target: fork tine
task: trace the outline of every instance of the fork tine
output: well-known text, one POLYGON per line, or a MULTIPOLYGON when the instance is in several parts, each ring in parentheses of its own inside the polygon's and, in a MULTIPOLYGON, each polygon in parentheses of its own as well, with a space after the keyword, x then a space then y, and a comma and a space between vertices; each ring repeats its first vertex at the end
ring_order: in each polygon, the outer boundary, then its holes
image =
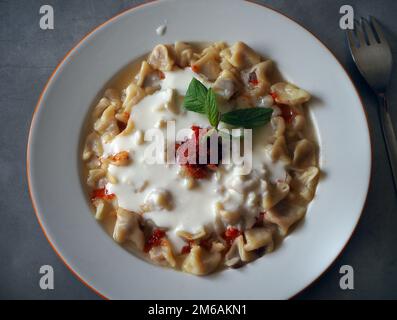
POLYGON ((351 29, 347 29, 346 32, 346 34, 349 46, 352 51, 356 49, 356 40, 355 42, 353 31, 351 29))
POLYGON ((380 43, 384 42, 387 43, 387 41, 378 22, 373 16, 370 16, 370 21, 373 27, 374 31, 375 31, 380 43))
POLYGON ((354 26, 355 34, 359 42, 359 47, 366 45, 366 42, 363 30, 361 25, 360 22, 355 19, 354 22, 354 26))
POLYGON ((378 42, 375 37, 374 33, 368 21, 368 20, 363 17, 361 17, 360 22, 361 20, 361 25, 364 33, 367 37, 369 45, 373 45, 378 43, 378 42))

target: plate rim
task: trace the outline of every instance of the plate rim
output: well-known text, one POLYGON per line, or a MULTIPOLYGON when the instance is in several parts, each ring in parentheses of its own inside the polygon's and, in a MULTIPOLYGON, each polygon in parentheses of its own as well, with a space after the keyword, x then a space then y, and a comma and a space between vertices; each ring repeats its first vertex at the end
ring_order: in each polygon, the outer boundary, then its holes
MULTIPOLYGON (((30 155, 31 151, 30 147, 35 123, 35 117, 39 108, 42 108, 43 99, 48 90, 51 83, 55 80, 58 75, 59 70, 66 66, 68 60, 73 53, 86 43, 87 40, 97 32, 122 16, 142 7, 157 4, 163 2, 160 0, 145 0, 144 2, 125 9, 96 26, 73 45, 58 63, 46 82, 35 106, 29 128, 28 140, 26 150, 26 174, 28 185, 28 189, 33 209, 40 227, 46 239, 53 250, 67 268, 76 278, 100 297, 106 300, 111 299, 103 294, 80 275, 77 270, 74 270, 56 247, 50 237, 41 220, 40 215, 33 192, 31 178, 30 155)), ((255 2, 254 0, 240 0, 260 7, 271 11, 284 17, 301 27, 305 31, 309 33, 336 61, 347 77, 354 90, 355 95, 357 96, 365 118, 366 127, 368 138, 370 154, 369 161, 369 172, 365 197, 360 212, 357 217, 357 221, 349 236, 340 251, 322 272, 302 289, 287 299, 293 299, 315 284, 332 267, 336 261, 344 252, 348 244, 355 233, 360 220, 367 203, 368 199, 369 188, 372 180, 373 162, 373 146, 369 121, 368 120, 368 114, 364 106, 363 100, 351 76, 332 50, 321 40, 315 34, 293 18, 277 9, 265 4, 255 2)))

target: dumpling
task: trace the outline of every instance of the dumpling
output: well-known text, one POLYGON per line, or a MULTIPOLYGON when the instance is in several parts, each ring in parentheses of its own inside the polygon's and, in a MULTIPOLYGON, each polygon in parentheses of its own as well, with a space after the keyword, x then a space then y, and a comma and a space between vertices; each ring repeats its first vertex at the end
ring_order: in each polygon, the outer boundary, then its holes
POLYGON ((219 60, 219 54, 216 50, 211 48, 211 50, 207 50, 205 54, 198 60, 192 65, 192 70, 197 73, 199 73, 203 75, 210 81, 215 81, 219 75, 221 71, 218 60, 219 60))
POLYGON ((133 105, 137 104, 139 101, 145 97, 145 91, 135 83, 131 83, 125 90, 123 102, 123 108, 125 112, 130 112, 133 105))
POLYGON ((141 65, 140 71, 136 77, 136 82, 139 87, 144 87, 145 81, 149 75, 153 72, 153 68, 145 61, 143 61, 141 65))
POLYGON ((265 147, 272 161, 282 161, 287 164, 291 164, 291 159, 289 155, 286 143, 286 140, 284 136, 281 136, 277 137, 273 145, 269 145, 265 147))
POLYGON ((173 207, 173 199, 172 194, 168 191, 164 189, 158 188, 151 190, 146 196, 144 202, 143 209, 145 212, 157 210, 171 210, 173 207))
POLYGON ((296 167, 304 167, 313 166, 316 162, 315 148, 314 144, 310 141, 306 139, 302 139, 296 144, 293 157, 293 165, 296 167))
POLYGON ((293 178, 291 182, 292 187, 295 191, 299 193, 299 195, 307 201, 311 201, 313 199, 320 174, 320 170, 316 167, 312 166, 304 170, 295 170, 292 174, 293 178))
POLYGON ((299 88, 292 84, 283 82, 279 82, 271 86, 270 91, 274 96, 277 103, 289 105, 295 106, 294 105, 302 104, 310 100, 311 96, 308 92, 304 90, 299 88))
POLYGON ((235 75, 230 71, 229 70, 225 70, 221 72, 221 73, 214 83, 213 88, 215 92, 226 100, 228 100, 238 91, 239 87, 239 82, 235 75))
POLYGON ((91 132, 87 137, 85 145, 83 152, 83 160, 89 160, 93 154, 94 155, 99 158, 102 154, 103 152, 103 148, 99 135, 95 132, 91 132))
POLYGON ((293 204, 292 201, 284 200, 278 204, 274 207, 268 210, 264 218, 266 220, 277 225, 281 235, 284 236, 288 233, 289 228, 300 220, 305 216, 306 211, 306 207, 297 204, 293 204))
POLYGON ((143 232, 140 228, 139 224, 140 216, 136 213, 125 210, 119 207, 117 210, 117 218, 114 230, 113 235, 114 240, 119 243, 123 243, 126 241, 130 241, 135 244, 135 245, 139 250, 143 250, 145 241, 143 232))
POLYGON ((155 69, 163 71, 171 71, 175 63, 175 59, 172 50, 168 47, 164 45, 160 44, 155 47, 152 51, 148 58, 147 62, 155 69))
POLYGON ((150 259, 151 259, 157 263, 163 265, 168 265, 172 267, 176 267, 176 261, 172 250, 172 246, 171 245, 167 239, 163 238, 161 241, 161 245, 153 247, 150 249, 149 254, 150 259))
POLYGON ((182 265, 182 270, 188 273, 199 275, 205 275, 210 273, 216 270, 220 262, 222 257, 221 253, 212 251, 210 252, 207 251, 200 246, 196 245, 193 245, 188 255, 185 259, 182 265))
POLYGON ((253 228, 245 231, 244 234, 246 242, 245 246, 244 244, 244 249, 248 251, 252 251, 267 246, 266 251, 269 252, 273 250, 273 237, 272 233, 270 229, 261 227, 262 228, 253 228))
POLYGON ((94 124, 94 129, 105 138, 105 141, 108 141, 116 136, 119 132, 119 128, 117 124, 117 121, 115 117, 115 108, 112 104, 105 109, 105 110, 102 114, 102 115, 94 124))
POLYGON ((105 177, 107 172, 108 171, 102 168, 97 168, 99 169, 92 169, 88 171, 87 181, 87 185, 94 188, 95 187, 97 186, 99 180, 105 177))
POLYGON ((175 48, 176 58, 176 62, 179 67, 184 68, 190 66, 192 62, 194 62, 195 58, 194 57, 194 53, 193 48, 189 45, 185 43, 181 42, 176 42, 174 46, 175 48))
POLYGON ((269 93, 270 88, 271 84, 269 77, 272 70, 273 64, 271 60, 266 60, 268 61, 261 62, 255 65, 250 69, 242 73, 242 77, 245 85, 246 91, 248 95, 256 99, 269 93))
POLYGON ((278 182, 274 185, 272 184, 268 184, 268 191, 264 194, 262 202, 262 206, 264 210, 267 210, 273 207, 287 196, 290 190, 290 186, 285 182, 278 182))
POLYGON ((260 63, 260 56, 251 48, 242 42, 236 42, 230 49, 229 57, 228 58, 228 62, 236 68, 240 70, 252 67, 254 65, 260 63))
POLYGON ((255 254, 252 252, 247 251, 244 247, 244 240, 242 235, 240 235, 240 236, 236 238, 228 251, 225 256, 225 265, 229 267, 237 267, 241 265, 242 263, 251 261, 255 258, 255 254))

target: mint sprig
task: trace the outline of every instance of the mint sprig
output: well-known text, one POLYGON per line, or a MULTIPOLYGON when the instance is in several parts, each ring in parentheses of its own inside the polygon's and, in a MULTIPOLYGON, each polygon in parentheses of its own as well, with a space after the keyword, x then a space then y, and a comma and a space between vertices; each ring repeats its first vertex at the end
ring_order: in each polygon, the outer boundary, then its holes
POLYGON ((190 83, 184 99, 183 105, 187 110, 203 114, 206 114, 211 125, 216 130, 218 130, 219 121, 238 127, 247 128, 253 128, 265 125, 270 120, 273 110, 270 108, 262 108, 254 107, 256 108, 238 109, 222 114, 219 111, 216 95, 212 88, 208 89, 197 79, 193 78, 190 83))
POLYGON ((222 114, 221 121, 234 126, 238 127, 249 128, 253 128, 265 125, 267 123, 270 121, 273 109, 269 108, 264 108, 254 107, 256 108, 239 109, 222 114))
POLYGON ((210 88, 207 93, 205 107, 206 105, 206 112, 210 123, 213 128, 217 128, 219 123, 220 118, 220 114, 218 110, 218 107, 215 93, 212 88, 210 88))
POLYGON ((198 80, 195 78, 193 78, 189 85, 189 86, 184 99, 183 105, 187 110, 203 114, 207 114, 206 106, 206 102, 208 89, 198 80))

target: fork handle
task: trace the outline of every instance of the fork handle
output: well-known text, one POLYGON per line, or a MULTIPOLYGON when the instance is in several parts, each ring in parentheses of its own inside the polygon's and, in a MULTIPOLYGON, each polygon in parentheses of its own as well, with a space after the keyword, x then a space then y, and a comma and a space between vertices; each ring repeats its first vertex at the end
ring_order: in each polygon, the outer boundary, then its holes
POLYGON ((386 146, 389 162, 391 168, 395 190, 397 193, 397 140, 390 115, 389 110, 387 98, 385 94, 379 94, 380 106, 378 109, 379 111, 379 115, 381 123, 382 131, 386 146))

